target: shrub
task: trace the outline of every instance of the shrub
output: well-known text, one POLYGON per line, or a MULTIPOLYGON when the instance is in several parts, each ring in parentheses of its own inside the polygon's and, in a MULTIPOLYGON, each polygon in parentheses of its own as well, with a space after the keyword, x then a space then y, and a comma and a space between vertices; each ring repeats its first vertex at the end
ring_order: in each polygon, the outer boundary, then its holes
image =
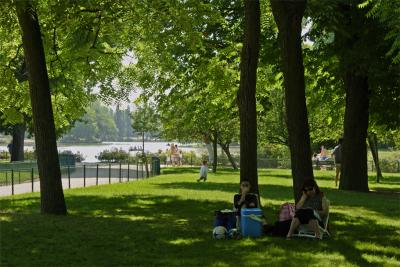
POLYGON ((0 160, 5 160, 9 159, 9 153, 6 151, 0 151, 0 160))
POLYGON ((395 173, 399 171, 399 161, 391 160, 380 160, 379 164, 382 172, 395 173))
POLYGON ((129 153, 121 149, 114 148, 110 150, 105 150, 101 152, 100 153, 96 158, 102 162, 111 162, 128 161, 130 157, 129 158, 129 153))
POLYGON ((63 155, 73 155, 75 159, 75 162, 81 162, 85 159, 82 153, 81 152, 73 153, 73 152, 69 150, 66 150, 61 152, 58 154, 63 155))
POLYGON ((286 159, 290 158, 290 152, 288 147, 286 146, 274 144, 264 144, 258 151, 258 158, 278 159, 286 159))
POLYGON ((35 151, 31 151, 25 150, 24 153, 24 160, 36 160, 36 155, 35 151))

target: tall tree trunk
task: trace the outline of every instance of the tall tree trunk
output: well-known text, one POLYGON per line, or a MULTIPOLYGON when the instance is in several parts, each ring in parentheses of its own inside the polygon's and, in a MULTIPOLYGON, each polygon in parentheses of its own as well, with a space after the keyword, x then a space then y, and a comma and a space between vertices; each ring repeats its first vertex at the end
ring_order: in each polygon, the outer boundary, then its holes
POLYGON ((301 25, 302 19, 306 5, 306 0, 295 0, 289 1, 271 0, 272 11, 279 30, 280 45, 283 71, 284 77, 285 97, 285 101, 290 152, 294 194, 296 201, 301 197, 301 186, 304 180, 308 178, 313 178, 313 173, 311 157, 311 151, 308 121, 305 94, 304 70, 301 45, 301 25))
POLYGON ((213 161, 212 172, 215 173, 217 172, 218 160, 218 132, 215 131, 213 134, 212 138, 213 148, 213 161))
POLYGON ((238 169, 237 165, 234 158, 232 156, 229 149, 229 143, 223 144, 224 143, 220 143, 220 145, 222 149, 228 158, 228 160, 229 160, 231 164, 233 169, 236 170, 238 169))
POLYGON ((14 126, 13 127, 12 142, 11 161, 24 161, 24 142, 25 132, 26 128, 25 123, 21 123, 14 126))
POLYGON ((257 71, 260 43, 259 44, 260 32, 260 4, 258 0, 244 0, 245 10, 245 18, 244 41, 241 53, 240 76, 240 85, 238 93, 238 101, 240 121, 240 181, 247 180, 251 183, 251 191, 258 194, 257 150, 257 132, 256 97, 255 99, 256 89, 257 71))
POLYGON ((149 170, 147 157, 145 153, 145 147, 144 149, 145 141, 145 134, 143 130, 142 135, 142 150, 143 164, 145 165, 146 177, 147 178, 149 178, 150 174, 149 176, 149 170))
POLYGON ((52 214, 66 214, 66 207, 61 180, 61 175, 59 163, 53 114, 48 76, 46 66, 45 57, 38 18, 34 8, 30 0, 20 0, 15 2, 19 22, 22 33, 22 38, 24 47, 24 51, 30 89, 30 94, 33 117, 36 149, 40 179, 41 201, 41 212, 52 214))
POLYGON ((213 147, 210 142, 211 136, 209 134, 205 134, 204 137, 204 141, 208 154, 208 162, 209 164, 214 162, 214 156, 213 147))
POLYGON ((368 126, 368 120, 369 116, 368 111, 369 106, 368 87, 367 77, 358 73, 356 70, 350 70, 345 74, 344 81, 344 85, 346 92, 346 105, 344 123, 344 136, 342 150, 342 168, 339 188, 347 190, 364 191, 369 191, 368 186, 367 155, 367 151, 366 142, 368 126))
POLYGON ((378 184, 383 177, 382 174, 380 167, 378 154, 377 141, 377 135, 374 133, 369 133, 368 136, 368 140, 372 156, 373 156, 374 164, 376 168, 377 178, 376 176, 376 181, 378 184))
POLYGON ((149 169, 147 156, 144 154, 142 154, 143 159, 143 163, 145 167, 146 174, 146 178, 149 178, 150 177, 150 173, 149 169))

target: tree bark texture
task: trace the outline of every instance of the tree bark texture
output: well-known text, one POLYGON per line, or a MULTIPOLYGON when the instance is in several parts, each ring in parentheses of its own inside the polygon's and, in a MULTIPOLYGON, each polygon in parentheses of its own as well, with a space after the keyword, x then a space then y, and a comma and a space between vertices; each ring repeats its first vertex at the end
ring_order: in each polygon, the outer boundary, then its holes
POLYGON ((214 133, 213 144, 213 151, 214 155, 213 168, 213 173, 215 173, 217 172, 218 162, 218 133, 216 132, 214 133))
POLYGON ((240 121, 240 181, 247 180, 251 183, 251 192, 258 194, 257 150, 257 132, 256 95, 256 89, 257 71, 260 43, 259 44, 260 32, 260 4, 258 0, 244 0, 245 10, 245 18, 244 41, 241 53, 240 76, 240 85, 238 93, 238 101, 240 121))
POLYGON ((214 131, 212 134, 210 139, 211 139, 213 146, 213 155, 212 168, 212 172, 215 173, 217 172, 218 160, 218 132, 214 131))
POLYGON ((279 30, 279 34, 285 93, 285 101, 290 152, 291 156, 291 165, 293 180, 294 195, 297 202, 301 195, 301 186, 304 180, 309 178, 313 180, 313 173, 311 157, 311 150, 307 110, 306 105, 305 91, 304 70, 301 43, 301 25, 302 19, 306 5, 306 0, 293 0, 289 1, 283 0, 271 0, 271 4, 273 15, 279 30))
POLYGON ((143 163, 145 167, 146 174, 146 178, 149 178, 150 176, 150 171, 149 169, 147 156, 144 154, 143 155, 143 163))
POLYGON ((61 175, 59 163, 53 114, 48 76, 46 66, 44 50, 41 35, 38 18, 31 1, 25 0, 15 1, 21 31, 30 90, 30 94, 33 117, 37 160, 40 178, 41 204, 41 212, 51 214, 66 214, 66 207, 61 180, 61 175))
POLYGON ((220 145, 222 149, 228 158, 228 160, 229 160, 231 164, 233 169, 236 170, 238 169, 237 165, 234 158, 232 156, 230 152, 229 145, 229 143, 223 144, 224 143, 220 143, 220 145))
POLYGON ((147 178, 149 178, 150 174, 149 176, 149 171, 147 157, 145 153, 145 133, 143 130, 142 135, 142 150, 143 164, 145 165, 146 177, 147 178))
POLYGON ((372 156, 373 156, 374 164, 376 168, 376 173, 377 177, 376 178, 376 182, 379 183, 382 178, 383 178, 382 173, 380 168, 378 151, 377 144, 377 135, 374 133, 369 133, 368 136, 368 141, 370 148, 372 156))
POLYGON ((344 79, 344 84, 346 92, 346 105, 344 123, 344 135, 342 151, 342 169, 339 188, 341 189, 359 191, 369 191, 368 184, 367 155, 367 151, 366 140, 367 136, 369 115, 368 112, 369 105, 368 86, 368 80, 366 76, 360 74, 355 70, 350 70, 346 72, 344 79))
POLYGON ((24 123, 20 123, 13 126, 12 141, 11 162, 16 161, 24 161, 24 140, 26 127, 24 123))

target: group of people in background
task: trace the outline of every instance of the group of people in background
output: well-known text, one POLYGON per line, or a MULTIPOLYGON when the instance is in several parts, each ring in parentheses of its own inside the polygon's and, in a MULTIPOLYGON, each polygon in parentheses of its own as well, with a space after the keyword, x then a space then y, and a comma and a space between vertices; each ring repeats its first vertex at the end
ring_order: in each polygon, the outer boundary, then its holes
MULTIPOLYGON (((325 161, 330 159, 328 155, 329 155, 329 153, 327 149, 326 149, 324 145, 321 145, 320 149, 320 153, 314 153, 312 159, 313 160, 325 161)), ((343 139, 344 138, 339 138, 338 143, 333 150, 331 154, 335 162, 340 163, 341 159, 341 146, 343 139)))
MULTIPOLYGON (((332 159, 333 158, 335 165, 336 172, 335 179, 335 185, 337 186, 339 181, 341 168, 342 156, 342 146, 343 138, 339 138, 338 143, 334 148, 331 154, 332 159)), ((319 154, 315 153, 313 155, 312 160, 315 161, 325 161, 329 159, 328 155, 328 151, 322 144, 321 149, 319 154)))
POLYGON ((169 155, 172 166, 181 166, 183 162, 183 155, 182 150, 178 149, 178 145, 173 143, 171 144, 167 144, 171 147, 168 149, 167 148, 167 152, 169 155))
POLYGON ((322 145, 320 149, 320 153, 319 154, 315 153, 314 152, 312 160, 315 160, 324 161, 329 159, 328 154, 328 150, 322 145))

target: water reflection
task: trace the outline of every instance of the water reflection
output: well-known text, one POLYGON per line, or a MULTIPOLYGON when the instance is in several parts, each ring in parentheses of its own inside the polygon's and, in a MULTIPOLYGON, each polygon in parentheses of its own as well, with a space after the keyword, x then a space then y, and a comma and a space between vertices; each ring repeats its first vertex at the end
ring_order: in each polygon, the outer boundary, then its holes
MULTIPOLYGON (((130 148, 135 147, 142 147, 142 142, 101 142, 103 143, 95 144, 78 145, 72 144, 71 145, 59 144, 58 147, 59 153, 68 150, 74 153, 80 152, 85 158, 84 162, 98 162, 96 156, 101 152, 105 150, 117 149, 121 149, 129 153, 134 156, 138 151, 129 151, 130 148)), ((156 153, 161 149, 164 153, 169 147, 170 143, 166 142, 145 142, 144 148, 146 152, 156 153)), ((176 143, 181 151, 194 151, 198 154, 206 153, 207 151, 204 144, 194 144, 188 145, 176 143)), ((0 151, 8 151, 6 145, 0 145, 0 151)), ((33 146, 26 145, 24 150, 33 151, 33 146)))

